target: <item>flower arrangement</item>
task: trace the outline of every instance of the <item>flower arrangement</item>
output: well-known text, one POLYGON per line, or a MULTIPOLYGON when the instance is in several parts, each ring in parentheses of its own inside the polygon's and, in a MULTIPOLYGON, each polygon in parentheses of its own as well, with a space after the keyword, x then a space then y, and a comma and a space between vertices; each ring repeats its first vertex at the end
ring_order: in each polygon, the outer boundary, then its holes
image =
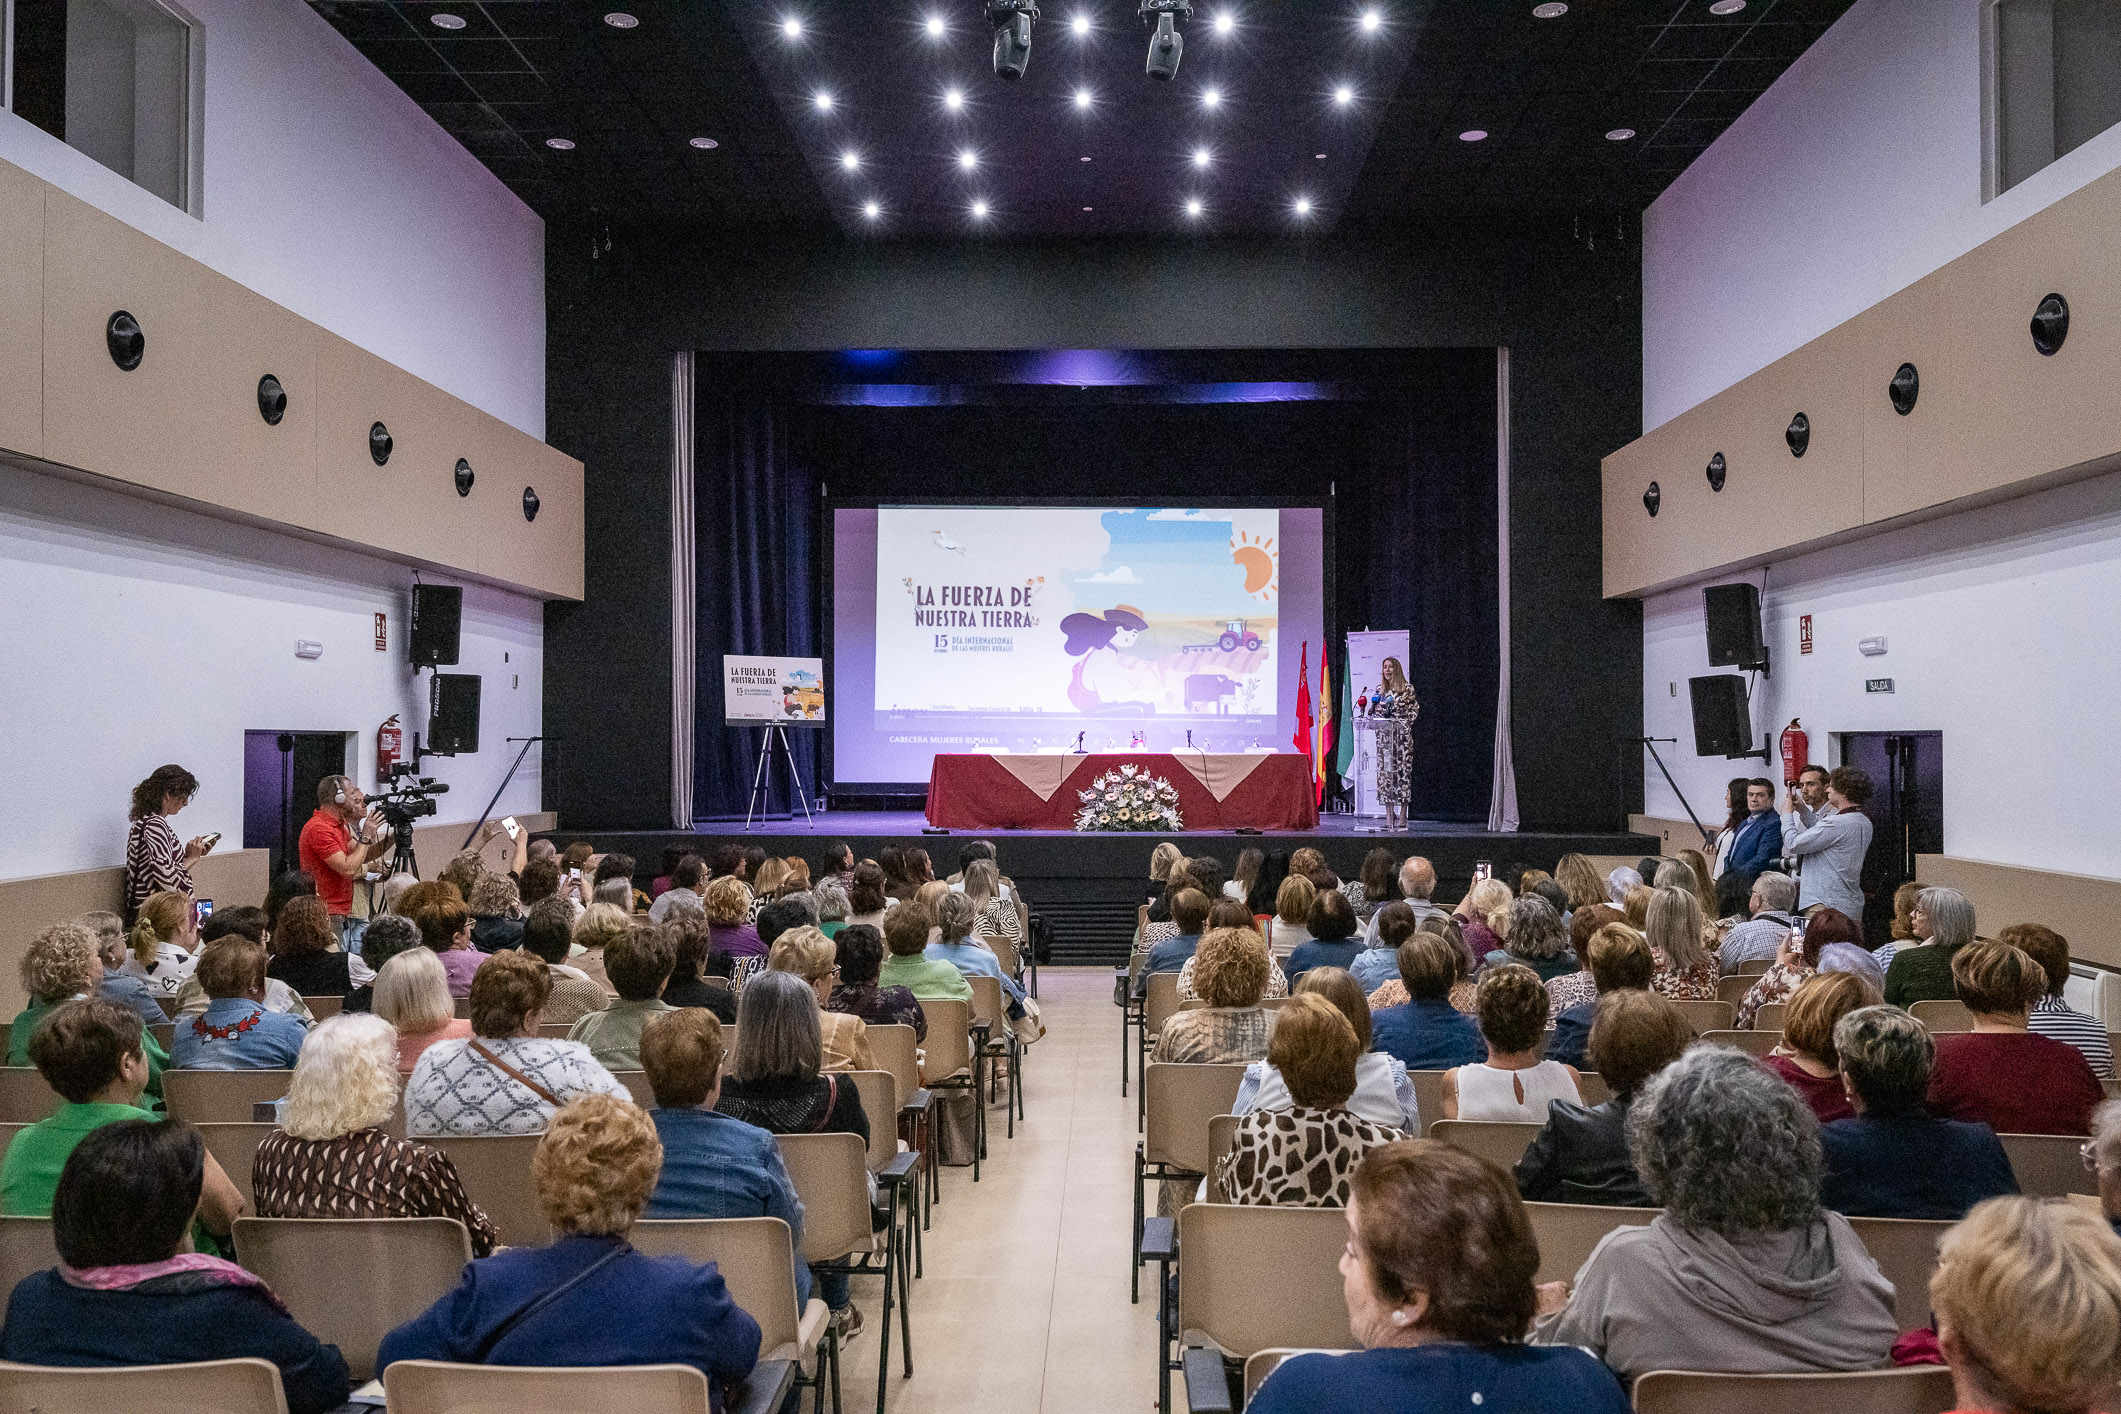
POLYGON ((1178 792, 1166 779, 1151 776, 1140 765, 1125 763, 1095 779, 1088 788, 1077 792, 1082 805, 1076 814, 1074 828, 1078 831, 1178 831, 1184 828, 1177 804, 1178 792))

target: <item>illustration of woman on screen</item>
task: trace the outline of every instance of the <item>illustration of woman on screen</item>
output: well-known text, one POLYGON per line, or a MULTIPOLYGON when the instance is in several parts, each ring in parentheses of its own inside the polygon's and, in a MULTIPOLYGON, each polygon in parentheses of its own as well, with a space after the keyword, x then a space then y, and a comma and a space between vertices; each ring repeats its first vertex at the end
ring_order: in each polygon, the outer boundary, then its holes
POLYGON ((1068 697, 1078 710, 1089 714, 1144 715, 1156 712, 1155 698, 1159 690, 1154 672, 1120 651, 1131 647, 1147 628, 1146 618, 1134 607, 1120 604, 1102 614, 1073 613, 1060 620, 1068 655, 1080 658, 1071 677, 1068 697))
POLYGON ((1419 711, 1419 702, 1396 657, 1386 657, 1382 665, 1382 685, 1376 693, 1369 696, 1366 713, 1376 724, 1377 766, 1376 787, 1380 801, 1384 804, 1388 830, 1404 830, 1411 791, 1411 725, 1419 711))

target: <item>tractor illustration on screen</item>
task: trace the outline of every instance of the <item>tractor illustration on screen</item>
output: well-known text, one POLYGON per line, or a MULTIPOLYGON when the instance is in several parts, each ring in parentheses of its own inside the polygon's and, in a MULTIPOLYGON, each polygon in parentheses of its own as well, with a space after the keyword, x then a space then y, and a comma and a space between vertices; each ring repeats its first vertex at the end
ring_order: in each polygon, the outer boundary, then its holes
POLYGON ((1258 651, 1264 644, 1257 632, 1249 629, 1245 619, 1236 618, 1224 621, 1224 631, 1220 637, 1218 646, 1224 651, 1233 652, 1241 647, 1249 651, 1258 651))

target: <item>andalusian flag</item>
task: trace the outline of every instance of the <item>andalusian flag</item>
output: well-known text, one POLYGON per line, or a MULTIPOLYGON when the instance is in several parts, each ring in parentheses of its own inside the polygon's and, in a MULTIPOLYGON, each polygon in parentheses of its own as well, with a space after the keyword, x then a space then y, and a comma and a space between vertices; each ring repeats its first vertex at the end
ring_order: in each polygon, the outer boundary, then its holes
POLYGON ((1351 666, 1344 650, 1343 657, 1343 685, 1336 721, 1335 773, 1345 781, 1352 778, 1354 751, 1353 706, 1355 696, 1352 685, 1351 666))

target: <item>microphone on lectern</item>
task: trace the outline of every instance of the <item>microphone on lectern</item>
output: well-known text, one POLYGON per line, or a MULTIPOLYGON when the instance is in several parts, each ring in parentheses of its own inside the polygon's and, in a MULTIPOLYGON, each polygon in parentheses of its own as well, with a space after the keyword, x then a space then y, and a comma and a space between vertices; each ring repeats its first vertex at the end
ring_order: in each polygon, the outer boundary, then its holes
POLYGON ((1193 735, 1191 729, 1188 729, 1186 733, 1186 744, 1190 750, 1193 746, 1193 735))

